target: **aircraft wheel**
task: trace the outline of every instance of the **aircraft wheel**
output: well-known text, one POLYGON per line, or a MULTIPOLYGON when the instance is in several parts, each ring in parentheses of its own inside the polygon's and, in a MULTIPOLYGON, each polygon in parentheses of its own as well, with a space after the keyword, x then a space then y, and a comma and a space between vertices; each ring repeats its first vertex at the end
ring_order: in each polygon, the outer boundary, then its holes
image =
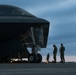
POLYGON ((37 58, 35 54, 34 55, 33 53, 29 55, 28 60, 30 63, 35 63, 36 62, 36 58, 37 58))
POLYGON ((35 62, 40 63, 41 63, 42 59, 42 55, 38 53, 37 54, 37 61, 35 62))

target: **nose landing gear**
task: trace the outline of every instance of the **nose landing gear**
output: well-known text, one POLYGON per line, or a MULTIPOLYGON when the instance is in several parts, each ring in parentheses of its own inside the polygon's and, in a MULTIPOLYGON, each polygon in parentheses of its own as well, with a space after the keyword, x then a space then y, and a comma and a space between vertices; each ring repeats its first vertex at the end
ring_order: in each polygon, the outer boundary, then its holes
POLYGON ((28 58, 28 61, 31 63, 41 63, 42 59, 42 58, 41 54, 37 53, 38 54, 31 53, 28 58))
POLYGON ((37 61, 35 62, 40 63, 41 63, 42 59, 42 55, 38 53, 37 54, 37 61))

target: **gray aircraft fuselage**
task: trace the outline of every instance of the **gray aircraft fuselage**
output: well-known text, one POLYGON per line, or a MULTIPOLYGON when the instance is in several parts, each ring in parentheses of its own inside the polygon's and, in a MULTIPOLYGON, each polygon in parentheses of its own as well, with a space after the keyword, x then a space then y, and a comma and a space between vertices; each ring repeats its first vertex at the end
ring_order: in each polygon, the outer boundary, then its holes
POLYGON ((30 28, 33 28, 33 31, 35 35, 34 37, 35 41, 35 44, 39 45, 41 48, 45 48, 47 44, 48 35, 49 31, 49 25, 50 23, 48 21, 37 17, 22 9, 14 6, 6 5, 0 5, 0 58, 6 57, 19 52, 25 51, 26 55, 26 57, 27 57, 29 53, 26 49, 26 46, 24 49, 22 46, 23 42, 25 43, 27 47, 31 47, 32 44, 33 46, 33 39, 31 37, 32 34, 30 34, 31 32, 30 28), (39 38, 38 39, 38 34, 41 36, 42 36, 43 39, 41 40, 40 38, 40 42, 38 42, 39 38), (42 32, 39 34, 39 33, 36 34, 37 31, 38 33, 37 28, 38 29, 42 32), (21 41, 22 40, 22 36, 23 38, 25 33, 25 40, 21 41))

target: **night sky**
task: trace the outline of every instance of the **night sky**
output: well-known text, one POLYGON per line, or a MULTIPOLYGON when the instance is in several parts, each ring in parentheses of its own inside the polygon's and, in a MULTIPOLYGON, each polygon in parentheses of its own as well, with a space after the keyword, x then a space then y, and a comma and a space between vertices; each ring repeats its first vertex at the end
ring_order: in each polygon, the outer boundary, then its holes
MULTIPOLYGON (((40 53, 44 56, 46 56, 48 52, 49 54, 50 52, 50 56, 52 56, 53 50, 53 49, 52 45, 55 44, 57 45, 58 49, 58 54, 57 54, 59 57, 59 48, 61 43, 63 43, 65 47, 65 56, 73 56, 73 59, 75 58, 76 52, 76 34, 75 36, 76 32, 76 0, 0 0, 0 4, 4 4, 13 5, 21 8, 27 11, 40 18, 42 18, 48 20, 50 23, 49 34, 48 39, 47 48, 43 49, 41 49, 40 53)), ((72 58, 70 59, 71 61, 72 59, 72 58)))

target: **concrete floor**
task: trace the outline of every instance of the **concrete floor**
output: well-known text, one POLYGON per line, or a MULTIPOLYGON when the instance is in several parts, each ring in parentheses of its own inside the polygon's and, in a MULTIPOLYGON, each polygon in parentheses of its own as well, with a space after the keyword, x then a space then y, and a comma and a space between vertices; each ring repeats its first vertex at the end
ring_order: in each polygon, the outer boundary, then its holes
POLYGON ((27 63, 18 63, 20 64, 16 63, 12 63, 14 64, 0 64, 0 75, 76 75, 76 63, 51 63, 47 64, 43 63, 37 64, 39 63, 31 63, 33 64, 27 63))

